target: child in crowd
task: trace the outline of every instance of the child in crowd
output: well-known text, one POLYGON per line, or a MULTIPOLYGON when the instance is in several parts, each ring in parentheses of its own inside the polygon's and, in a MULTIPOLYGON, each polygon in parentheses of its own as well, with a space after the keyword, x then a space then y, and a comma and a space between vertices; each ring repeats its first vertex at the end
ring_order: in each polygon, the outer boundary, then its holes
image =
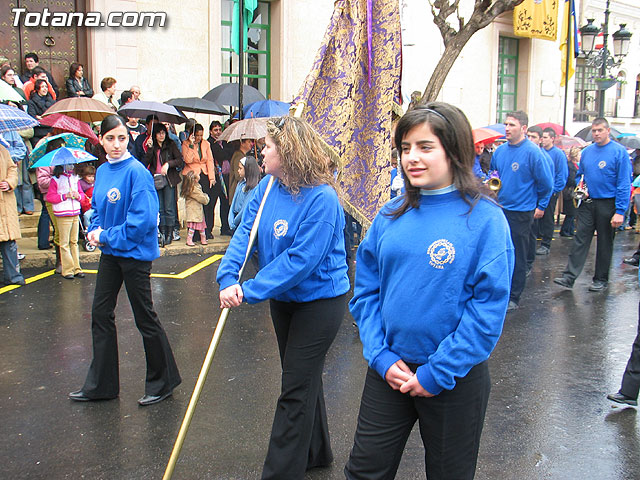
POLYGON ((80 178, 79 183, 86 197, 81 202, 81 211, 83 216, 84 224, 87 228, 91 223, 91 217, 93 213, 93 209, 91 207, 91 202, 93 194, 95 179, 95 167, 91 165, 84 165, 79 167, 77 172, 80 178))
POLYGON ((59 243, 63 278, 71 280, 75 277, 85 278, 79 262, 78 238, 79 226, 79 216, 81 209, 81 202, 85 195, 79 184, 79 177, 75 174, 73 165, 59 165, 54 167, 46 197, 46 201, 52 203, 54 216, 56 217, 56 225, 59 230, 59 243))
POLYGON ((261 171, 256 159, 250 155, 241 159, 238 170, 238 176, 242 179, 236 188, 229 213, 228 219, 231 230, 235 231, 241 222, 244 208, 248 201, 254 188, 259 182, 261 178, 261 171))
POLYGON ((202 191, 202 187, 199 183, 199 174, 193 171, 189 171, 182 179, 181 192, 181 196, 185 198, 186 204, 186 218, 188 230, 186 245, 190 246, 194 246, 193 237, 196 230, 200 232, 200 240, 202 245, 207 245, 206 230, 203 205, 209 204, 209 196, 202 191))

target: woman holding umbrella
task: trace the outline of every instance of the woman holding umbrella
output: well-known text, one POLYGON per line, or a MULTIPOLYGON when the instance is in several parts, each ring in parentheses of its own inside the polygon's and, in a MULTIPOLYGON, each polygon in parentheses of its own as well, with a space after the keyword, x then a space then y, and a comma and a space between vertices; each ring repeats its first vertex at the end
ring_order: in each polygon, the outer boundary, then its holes
POLYGON ((154 122, 152 135, 147 144, 148 149, 143 160, 148 169, 153 175, 159 203, 160 227, 166 245, 171 244, 173 229, 177 219, 176 202, 176 187, 181 180, 177 169, 182 169, 184 163, 182 155, 173 141, 169 139, 166 127, 161 122, 154 122))
MULTIPOLYGON (((44 112, 55 103, 55 102, 48 90, 48 83, 44 80, 40 79, 36 80, 34 89, 27 104, 28 106, 28 113, 37 120, 41 120, 44 112)), ((34 148, 40 139, 41 139, 51 131, 51 127, 43 126, 36 126, 34 129, 34 135, 31 141, 34 148)))
POLYGON ((137 328, 142 334, 147 366, 145 395, 137 401, 142 407, 165 400, 182 381, 167 337, 154 309, 151 295, 150 276, 152 261, 160 255, 156 239, 158 202, 152 179, 142 165, 127 151, 128 135, 125 118, 112 114, 102 122, 100 141, 106 151, 108 162, 98 168, 92 202, 94 213, 87 239, 102 250, 96 283, 92 312, 93 358, 83 389, 69 394, 70 400, 87 401, 116 398, 119 393, 118 352, 114 311, 119 291, 124 281, 137 328))

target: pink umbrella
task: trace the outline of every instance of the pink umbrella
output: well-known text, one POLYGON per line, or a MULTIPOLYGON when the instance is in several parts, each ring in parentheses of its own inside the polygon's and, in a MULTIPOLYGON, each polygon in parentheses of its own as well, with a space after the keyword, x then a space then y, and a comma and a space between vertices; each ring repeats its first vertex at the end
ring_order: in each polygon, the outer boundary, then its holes
POLYGON ((484 127, 480 127, 482 128, 477 128, 472 131, 473 136, 474 144, 482 143, 486 145, 491 143, 500 138, 504 136, 504 135, 491 129, 484 127))
POLYGON ((89 125, 82 121, 61 113, 55 113, 42 118, 40 124, 77 134, 86 138, 94 145, 98 144, 98 138, 89 125))

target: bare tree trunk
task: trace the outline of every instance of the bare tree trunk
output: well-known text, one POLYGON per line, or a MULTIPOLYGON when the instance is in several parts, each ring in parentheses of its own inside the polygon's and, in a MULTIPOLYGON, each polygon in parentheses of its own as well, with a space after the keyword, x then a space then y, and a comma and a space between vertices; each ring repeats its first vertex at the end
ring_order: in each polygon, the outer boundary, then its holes
POLYGON ((424 104, 436 100, 445 80, 463 48, 471 37, 478 29, 466 28, 460 32, 446 45, 445 49, 434 70, 427 86, 418 104, 424 104))

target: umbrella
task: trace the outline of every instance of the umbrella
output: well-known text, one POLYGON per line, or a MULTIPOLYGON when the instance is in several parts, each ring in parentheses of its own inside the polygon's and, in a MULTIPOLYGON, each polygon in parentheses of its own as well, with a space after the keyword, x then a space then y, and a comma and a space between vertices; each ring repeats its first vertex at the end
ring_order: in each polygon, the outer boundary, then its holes
POLYGON ((566 135, 557 135, 554 142, 555 146, 561 149, 566 149, 575 147, 582 148, 588 144, 581 138, 577 137, 573 137, 566 135))
MULTIPOLYGON (((575 137, 579 137, 587 142, 592 142, 593 138, 591 132, 591 126, 585 127, 575 134, 575 137)), ((621 132, 614 128, 610 128, 610 138, 613 139, 621 135, 621 132)))
POLYGON ((48 126, 69 132, 78 134, 79 135, 88 138, 91 143, 97 145, 98 143, 98 137, 87 123, 77 119, 61 113, 57 113, 42 118, 39 124, 48 126))
POLYGON ((164 103, 175 107, 181 111, 185 111, 197 113, 229 115, 229 111, 223 106, 209 100, 197 97, 187 97, 183 98, 177 98, 171 99, 165 102, 164 103))
POLYGON ((243 108, 243 114, 244 118, 248 118, 255 117, 253 118, 276 117, 285 116, 289 115, 290 104, 284 102, 273 100, 259 100, 261 101, 254 102, 247 105, 243 108))
POLYGON ((487 144, 491 143, 499 138, 504 136, 494 130, 486 128, 477 128, 472 130, 473 136, 474 144, 481 143, 487 144))
POLYGON ((496 123, 498 124, 489 125, 481 128, 484 128, 492 130, 499 132, 503 136, 506 134, 505 125, 501 123, 496 123))
POLYGON ((33 127, 38 125, 38 122, 32 117, 18 108, 12 107, 6 105, 0 104, 0 132, 17 131, 33 127))
POLYGON ((4 81, 0 81, 0 101, 10 101, 16 103, 24 103, 25 99, 10 85, 4 81))
POLYGON ((149 115, 153 115, 157 116, 160 122, 165 122, 177 124, 185 123, 188 119, 172 105, 168 105, 164 103, 149 101, 133 101, 121 107, 118 112, 128 117, 143 118, 147 117, 149 115))
POLYGON ((96 160, 97 158, 84 150, 76 148, 61 147, 48 153, 38 160, 32 167, 34 168, 51 166, 74 164, 96 160))
POLYGON ((63 133, 61 134, 47 137, 35 148, 31 152, 29 156, 30 167, 40 159, 46 154, 47 145, 52 141, 59 139, 62 139, 67 147, 79 149, 84 149, 87 139, 70 133, 63 133))
MULTIPOLYGON (((206 100, 212 101, 222 105, 239 106, 238 92, 239 88, 237 83, 224 83, 212 89, 202 97, 206 100)), ((248 85, 243 85, 243 102, 247 104, 253 103, 261 100, 265 100, 265 97, 256 89, 248 85)))
POLYGON ((543 130, 546 128, 552 128, 556 134, 557 135, 567 135, 568 137, 569 133, 560 125, 555 123, 548 122, 544 122, 536 125, 535 126, 539 127, 543 130))
POLYGON ((619 143, 620 143, 628 149, 640 149, 640 139, 636 136, 626 136, 618 139, 619 143))
POLYGON ((257 139, 265 137, 267 135, 266 118, 250 118, 244 120, 238 121, 228 126, 217 139, 220 140, 224 140, 229 142, 234 140, 251 139, 257 139))
POLYGON ((63 113, 71 117, 88 123, 99 122, 108 116, 116 113, 108 105, 100 101, 91 98, 81 97, 73 97, 60 100, 55 103, 43 113, 43 117, 57 113, 63 113))

